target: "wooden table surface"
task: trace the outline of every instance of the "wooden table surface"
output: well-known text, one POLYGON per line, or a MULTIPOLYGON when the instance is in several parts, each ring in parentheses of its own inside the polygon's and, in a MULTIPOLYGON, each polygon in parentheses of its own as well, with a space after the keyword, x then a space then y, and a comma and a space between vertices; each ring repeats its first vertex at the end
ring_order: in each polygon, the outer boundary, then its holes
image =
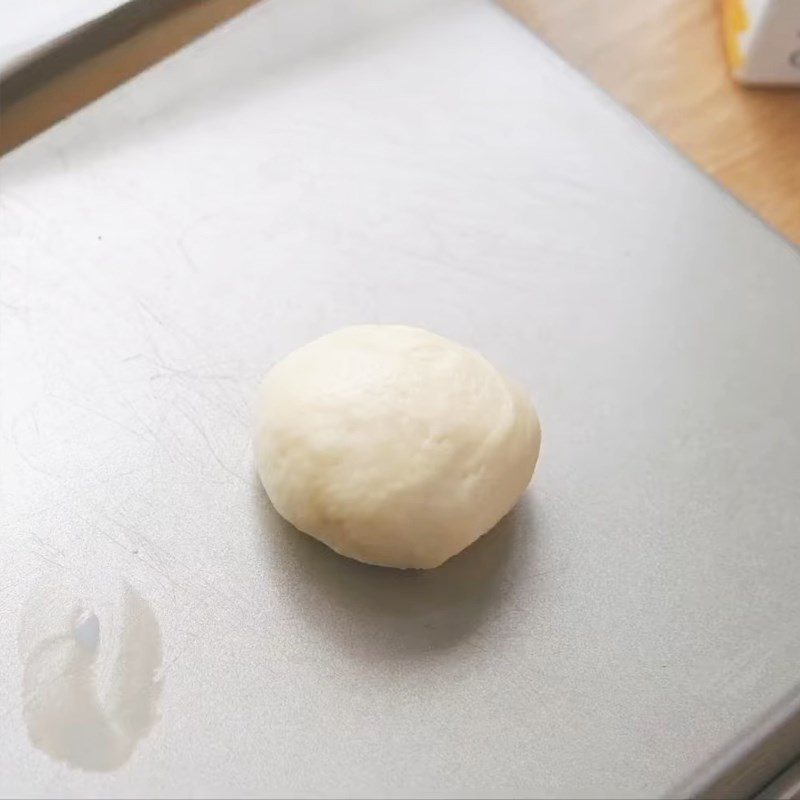
MULTIPOLYGON (((576 66, 684 152, 789 239, 800 244, 800 90, 742 89, 729 77, 723 53, 718 0, 498 0, 576 66)), ((108 50, 87 60, 15 103, 4 102, 0 127, 0 153, 7 151, 253 3, 256 0, 173 0, 169 14, 160 14, 158 20, 108 50)))
POLYGON ((501 0, 502 4, 532 28, 568 60, 686 154, 794 243, 800 243, 800 89, 745 89, 730 78, 723 53, 719 0, 501 0))

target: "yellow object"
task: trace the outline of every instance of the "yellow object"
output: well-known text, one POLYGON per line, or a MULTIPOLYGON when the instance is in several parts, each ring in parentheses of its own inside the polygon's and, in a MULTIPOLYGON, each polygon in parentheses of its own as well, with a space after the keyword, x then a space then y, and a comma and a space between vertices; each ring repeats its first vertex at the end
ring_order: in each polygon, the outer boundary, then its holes
POLYGON ((741 83, 754 86, 767 85, 800 86, 800 2, 796 0, 722 0, 723 32, 727 56, 733 77, 741 83))
POLYGON ((748 14, 742 0, 722 0, 723 26, 725 47, 728 59, 732 69, 737 69, 741 67, 744 59, 739 36, 748 30, 748 14))

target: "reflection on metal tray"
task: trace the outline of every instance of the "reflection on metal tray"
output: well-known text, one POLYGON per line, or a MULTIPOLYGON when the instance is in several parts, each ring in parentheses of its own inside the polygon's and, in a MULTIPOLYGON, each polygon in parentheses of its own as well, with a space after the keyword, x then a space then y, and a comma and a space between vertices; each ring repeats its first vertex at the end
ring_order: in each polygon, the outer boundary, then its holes
POLYGON ((735 776, 730 796, 753 794, 772 776, 753 767, 753 737, 780 733, 786 698, 799 688, 800 375, 795 344, 800 337, 798 253, 572 71, 501 10, 477 0, 388 3, 273 0, 246 13, 2 159, 0 351, 3 501, 0 552, 3 792, 49 796, 214 795, 651 797, 735 776), (291 348, 338 325, 364 321, 406 322, 431 328, 479 349, 532 391, 544 425, 543 451, 535 480, 522 505, 492 534, 434 573, 405 574, 348 563, 280 522, 267 506, 251 465, 249 401, 263 369, 291 348), (52 735, 78 712, 95 715, 71 738, 52 735))

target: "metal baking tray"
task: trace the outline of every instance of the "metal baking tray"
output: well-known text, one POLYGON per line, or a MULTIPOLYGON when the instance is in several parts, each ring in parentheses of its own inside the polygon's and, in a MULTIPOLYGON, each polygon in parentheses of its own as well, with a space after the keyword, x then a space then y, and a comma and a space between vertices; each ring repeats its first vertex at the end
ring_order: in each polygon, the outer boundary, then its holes
POLYGON ((385 3, 350 0, 273 0, 254 8, 5 157, 0 164, 0 358, 2 518, 0 549, 1 793, 42 796, 629 796, 754 795, 796 757, 800 650, 800 358, 800 257, 798 252, 583 79, 499 8, 479 0, 385 3), (518 508, 491 534, 435 572, 394 572, 346 561, 279 521, 255 477, 250 449, 250 403, 258 378, 273 360, 310 338, 354 321, 420 324, 477 348, 531 390, 543 421, 543 451, 533 484, 518 508))

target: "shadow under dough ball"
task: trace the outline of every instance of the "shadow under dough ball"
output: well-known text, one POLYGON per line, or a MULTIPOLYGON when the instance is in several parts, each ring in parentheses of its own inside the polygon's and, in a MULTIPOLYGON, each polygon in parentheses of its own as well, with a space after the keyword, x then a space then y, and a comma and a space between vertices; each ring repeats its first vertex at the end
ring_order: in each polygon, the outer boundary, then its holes
POLYGON ((538 418, 530 399, 476 351, 421 329, 395 325, 357 325, 328 334, 296 350, 269 370, 258 393, 255 445, 259 476, 276 511, 291 523, 343 555, 371 564, 401 568, 435 568, 474 542, 510 511, 530 482, 538 456, 541 436, 538 418))

